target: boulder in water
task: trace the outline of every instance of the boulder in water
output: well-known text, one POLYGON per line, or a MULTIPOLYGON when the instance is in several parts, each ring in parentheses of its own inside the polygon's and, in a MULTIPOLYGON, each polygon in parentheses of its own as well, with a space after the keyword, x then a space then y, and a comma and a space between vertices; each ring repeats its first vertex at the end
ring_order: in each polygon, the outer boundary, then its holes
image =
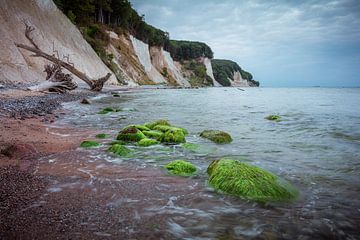
POLYGON ((101 144, 95 141, 87 140, 83 141, 80 145, 80 147, 85 148, 99 147, 101 144))
POLYGON ((130 152, 131 154, 131 150, 128 148, 120 144, 116 144, 112 145, 112 146, 108 148, 108 151, 120 156, 127 156, 130 152))
POLYGON ((116 139, 119 140, 134 142, 137 142, 147 137, 140 131, 140 130, 133 126, 129 126, 120 131, 116 139))
POLYGON ((264 118, 271 121, 280 121, 281 117, 278 115, 270 115, 264 118))
POLYGON ((200 133, 200 137, 202 137, 210 140, 216 143, 220 144, 224 144, 232 142, 232 138, 231 138, 230 134, 227 133, 223 131, 217 130, 204 130, 204 131, 200 133))
POLYGON ((209 166, 207 170, 209 177, 209 184, 215 189, 229 194, 238 196, 242 198, 261 202, 265 202, 288 201, 296 198, 298 194, 296 189, 287 182, 279 178, 271 173, 260 168, 249 164, 229 159, 220 159, 212 162, 209 166))
POLYGON ((196 173, 197 169, 196 168, 192 163, 182 160, 175 160, 164 166, 169 171, 169 173, 180 176, 186 176, 184 177, 190 176, 196 173))
POLYGON ((139 146, 143 147, 147 147, 153 145, 155 145, 159 143, 157 140, 148 138, 143 138, 145 139, 141 139, 138 143, 139 146))

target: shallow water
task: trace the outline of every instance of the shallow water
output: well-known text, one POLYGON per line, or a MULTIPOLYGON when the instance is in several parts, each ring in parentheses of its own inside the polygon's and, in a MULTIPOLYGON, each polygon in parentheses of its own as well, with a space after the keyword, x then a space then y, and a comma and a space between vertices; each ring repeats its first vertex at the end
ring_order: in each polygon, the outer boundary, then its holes
MULTIPOLYGON (((199 169, 199 175, 193 178, 201 190, 185 196, 172 196, 165 205, 150 204, 137 213, 137 217, 166 215, 169 232, 176 238, 191 239, 211 239, 215 238, 234 239, 258 238, 263 239, 275 238, 290 239, 296 237, 302 239, 358 239, 360 222, 360 89, 332 89, 314 88, 294 89, 248 88, 242 91, 236 88, 207 88, 205 89, 158 89, 121 93, 119 98, 103 95, 93 99, 92 105, 82 105, 75 103, 66 103, 64 107, 72 112, 58 122, 57 125, 74 125, 81 128, 100 129, 115 136, 122 127, 131 124, 139 124, 163 118, 178 126, 185 127, 190 133, 187 137, 187 142, 199 144, 200 148, 195 152, 184 149, 180 146, 154 146, 146 148, 132 147, 135 153, 130 157, 121 159, 105 152, 106 147, 85 151, 93 163, 99 161, 99 167, 105 161, 131 168, 159 168, 170 161, 177 159, 186 159, 194 163, 199 169), (206 184, 206 168, 211 161, 221 157, 229 157, 254 164, 270 171, 293 183, 300 191, 301 197, 294 203, 282 204, 260 205, 213 192, 206 184), (198 137, 198 133, 206 129, 219 129, 231 133, 234 141, 227 145, 217 145, 198 137), (96 113, 106 106, 122 108, 123 111, 102 115, 96 113), (263 118, 271 114, 281 115, 281 122, 269 121, 263 118)), ((49 191, 58 192, 59 188, 55 185, 49 191)))

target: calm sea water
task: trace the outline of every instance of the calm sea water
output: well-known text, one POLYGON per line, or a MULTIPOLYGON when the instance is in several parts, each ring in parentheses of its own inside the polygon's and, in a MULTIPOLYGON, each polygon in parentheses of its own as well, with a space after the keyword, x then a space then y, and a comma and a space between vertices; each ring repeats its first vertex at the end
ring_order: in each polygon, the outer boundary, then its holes
POLYGON ((117 158, 101 150, 92 153, 117 164, 160 167, 174 159, 186 159, 197 165, 200 170, 196 179, 204 185, 204 191, 194 195, 194 201, 185 206, 176 206, 172 209, 148 209, 159 214, 163 211, 174 216, 169 222, 169 231, 179 238, 198 239, 212 239, 219 232, 226 232, 223 239, 254 238, 271 239, 275 238, 292 239, 295 235, 300 239, 330 238, 343 239, 359 239, 360 213, 360 89, 310 88, 246 88, 244 92, 236 88, 208 88, 204 89, 158 89, 121 93, 119 99, 107 94, 93 99, 93 104, 88 106, 71 103, 65 104, 65 108, 74 111, 57 124, 71 124, 83 128, 102 129, 106 132, 115 134, 123 127, 130 124, 140 124, 158 119, 167 119, 175 125, 183 127, 189 130, 188 142, 199 144, 200 148, 195 152, 188 151, 179 146, 155 146, 148 148, 133 147, 135 153, 132 158, 117 158), (206 187, 206 169, 211 160, 226 157, 240 160, 262 167, 291 182, 299 189, 301 196, 295 203, 261 206, 257 204, 230 197, 220 196, 206 187), (234 140, 230 145, 217 145, 198 137, 198 133, 206 129, 219 129, 230 133, 234 140), (108 106, 123 108, 121 112, 99 115, 97 111, 108 106), (281 115, 281 122, 269 121, 263 118, 271 114, 281 115), (201 197, 202 204, 197 203, 201 197))

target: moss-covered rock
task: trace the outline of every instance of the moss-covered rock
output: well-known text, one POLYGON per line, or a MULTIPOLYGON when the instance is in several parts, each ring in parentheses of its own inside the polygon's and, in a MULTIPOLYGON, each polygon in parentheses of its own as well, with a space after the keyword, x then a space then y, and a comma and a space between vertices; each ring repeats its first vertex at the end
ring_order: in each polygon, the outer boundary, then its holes
POLYGON ((99 110, 98 114, 106 114, 110 112, 117 112, 121 111, 121 109, 117 109, 109 107, 105 107, 107 108, 103 108, 100 112, 99 110))
POLYGON ((127 127, 120 131, 116 139, 119 140, 128 141, 137 142, 147 137, 140 131, 140 130, 133 126, 129 126, 131 127, 127 127))
POLYGON ((197 169, 196 168, 192 163, 182 160, 175 160, 164 166, 171 174, 182 176, 190 176, 196 173, 197 169))
POLYGON ((252 165, 234 160, 226 159, 220 159, 212 162, 208 167, 207 172, 209 175, 209 183, 214 189, 222 191, 229 194, 238 196, 242 198, 261 202, 286 201, 294 199, 298 194, 295 188, 294 188, 287 182, 279 178, 271 173, 260 168, 252 165))
POLYGON ((147 131, 143 130, 145 131, 142 131, 144 135, 148 137, 149 138, 151 138, 159 140, 163 134, 162 132, 153 130, 147 131))
POLYGON ((179 130, 181 131, 185 134, 183 135, 187 135, 188 133, 188 131, 186 129, 179 127, 170 126, 166 125, 155 125, 157 126, 153 127, 153 130, 157 130, 163 132, 165 132, 169 130, 176 130, 174 131, 179 130))
POLYGON ((80 145, 80 147, 85 148, 99 147, 101 144, 95 141, 87 140, 83 141, 80 145))
POLYGON ((147 123, 146 123, 143 125, 149 128, 150 129, 154 129, 154 127, 158 125, 162 125, 171 126, 171 124, 167 121, 169 120, 161 119, 153 122, 147 123))
POLYGON ((170 129, 164 133, 160 138, 159 140, 163 143, 168 143, 173 144, 182 143, 186 142, 185 137, 185 136, 184 132, 180 129, 170 129))
POLYGON ((271 121, 280 121, 281 117, 278 115, 270 115, 264 118, 271 121))
POLYGON ((155 145, 159 143, 158 141, 154 139, 145 138, 141 140, 137 143, 137 144, 142 147, 147 147, 153 145, 155 145))
POLYGON ((109 138, 112 136, 109 134, 101 133, 99 134, 98 134, 94 137, 101 139, 109 138))
POLYGON ((149 131, 152 129, 150 129, 144 125, 130 125, 136 128, 141 131, 149 131))
POLYGON ((119 144, 116 144, 112 145, 112 146, 108 148, 108 151, 117 155, 122 156, 126 156, 131 153, 131 150, 123 145, 119 144))
POLYGON ((232 138, 231 138, 230 134, 227 133, 223 131, 217 130, 204 130, 204 131, 200 133, 200 137, 202 137, 210 140, 216 143, 220 144, 224 144, 232 142, 232 138))

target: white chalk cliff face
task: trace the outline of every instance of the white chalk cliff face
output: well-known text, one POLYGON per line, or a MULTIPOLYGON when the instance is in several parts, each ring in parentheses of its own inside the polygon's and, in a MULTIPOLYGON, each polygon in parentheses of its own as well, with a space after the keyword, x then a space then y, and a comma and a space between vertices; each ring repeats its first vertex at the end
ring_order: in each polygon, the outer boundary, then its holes
POLYGON ((173 82, 170 81, 170 84, 175 84, 180 86, 189 87, 190 87, 190 84, 187 79, 185 79, 182 75, 182 74, 175 64, 169 52, 165 51, 162 47, 151 47, 150 49, 151 61, 153 66, 160 72, 162 72, 165 67, 168 75, 167 79, 168 83, 171 78, 173 82))
MULTIPOLYGON (((19 49, 14 45, 14 42, 30 45, 24 34, 25 27, 22 21, 24 19, 36 29, 32 34, 33 38, 42 50, 52 55, 54 48, 58 51, 60 57, 69 55, 70 61, 78 69, 94 79, 104 76, 108 73, 112 73, 100 59, 92 48, 83 38, 80 32, 56 6, 51 0, 0 0, 0 82, 7 82, 11 83, 20 82, 29 82, 42 81, 45 79, 44 68, 44 63, 49 63, 41 58, 30 57, 31 54, 25 50, 19 49)), ((113 73, 107 84, 116 84, 118 83, 113 73)), ((74 79, 79 82, 81 81, 74 76, 74 79)))
POLYGON ((138 58, 146 73, 150 79, 154 82, 159 84, 162 83, 166 83, 166 81, 164 78, 152 64, 150 56, 149 48, 148 44, 145 43, 141 41, 130 35, 130 37, 133 47, 138 58))
POLYGON ((233 78, 231 80, 229 77, 230 83, 231 81, 231 86, 238 87, 248 87, 250 86, 247 80, 242 78, 241 73, 239 71, 235 71, 233 74, 233 78))
POLYGON ((222 85, 215 80, 213 73, 212 65, 211 64, 211 60, 208 58, 206 57, 202 59, 202 61, 206 68, 206 72, 208 76, 212 79, 213 83, 213 86, 217 87, 221 87, 222 85))

